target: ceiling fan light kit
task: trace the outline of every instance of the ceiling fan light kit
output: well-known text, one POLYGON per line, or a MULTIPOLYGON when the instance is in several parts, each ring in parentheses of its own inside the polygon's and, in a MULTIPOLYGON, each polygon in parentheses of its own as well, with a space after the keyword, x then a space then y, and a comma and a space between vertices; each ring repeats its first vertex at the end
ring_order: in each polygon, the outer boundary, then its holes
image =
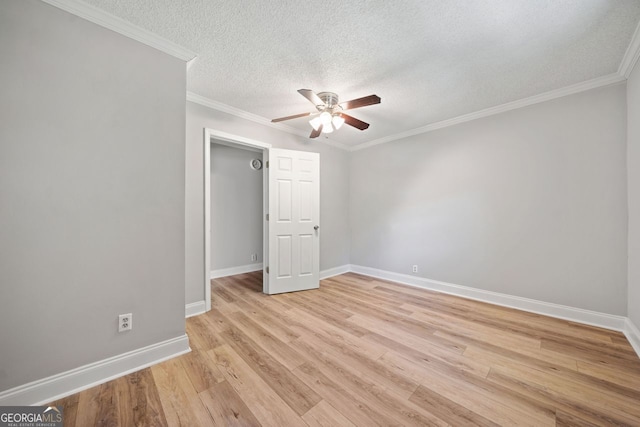
POLYGON ((338 115, 334 115, 332 118, 332 124, 336 130, 338 129, 344 124, 345 120, 339 113, 338 115))
POLYGON ((323 111, 320 115, 321 123, 322 121, 323 126, 327 126, 327 125, 331 124, 332 114, 327 111, 323 111))
MULTIPOLYGON (((330 133, 340 128, 345 121, 345 119, 341 117, 340 112, 336 112, 335 110, 342 109, 337 105, 330 107, 325 107, 325 105, 315 106, 321 111, 320 115, 310 120, 309 123, 316 132, 322 125, 322 133, 330 133)), ((338 100, 337 95, 333 94, 329 94, 335 97, 336 102, 338 100)), ((323 92, 318 95, 322 99, 323 92)))
POLYGON ((321 121, 320 117, 315 117, 309 121, 310 124, 314 130, 318 130, 322 125, 322 121, 321 121))
POLYGON ((278 122, 302 117, 317 116, 308 121, 313 129, 309 138, 316 138, 322 133, 327 134, 339 129, 345 123, 360 130, 364 130, 368 128, 369 124, 353 117, 343 113, 342 111, 381 103, 381 98, 376 95, 371 95, 345 102, 339 104, 339 99, 338 95, 332 92, 321 92, 317 94, 308 89, 301 89, 297 91, 315 105, 317 112, 304 113, 273 119, 272 122, 278 122))

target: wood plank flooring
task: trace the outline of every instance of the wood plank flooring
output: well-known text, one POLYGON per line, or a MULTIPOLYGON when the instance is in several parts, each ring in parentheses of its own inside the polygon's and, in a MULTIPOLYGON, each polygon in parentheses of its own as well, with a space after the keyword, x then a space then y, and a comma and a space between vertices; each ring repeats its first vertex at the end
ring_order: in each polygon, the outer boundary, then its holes
POLYGON ((318 290, 271 296, 261 294, 261 272, 212 280, 212 311, 185 321, 193 352, 51 403, 64 406, 65 426, 259 426, 462 426, 469 425, 492 426, 640 426, 640 360, 621 333, 381 281, 351 273, 324 280, 318 290))

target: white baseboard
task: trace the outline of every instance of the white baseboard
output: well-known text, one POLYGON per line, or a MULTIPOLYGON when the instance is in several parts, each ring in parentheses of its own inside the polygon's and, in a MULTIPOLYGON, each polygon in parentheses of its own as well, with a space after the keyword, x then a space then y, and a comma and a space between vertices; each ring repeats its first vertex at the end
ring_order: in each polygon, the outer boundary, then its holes
MULTIPOLYGON (((212 279, 230 276, 240 274, 262 270, 264 265, 261 262, 256 264, 253 264, 216 270, 212 270, 210 273, 212 279)), ((351 271, 351 266, 347 264, 342 266, 332 268, 320 271, 320 280, 346 273, 351 271)))
POLYGON ((251 272, 258 271, 263 269, 263 263, 255 263, 257 264, 252 264, 234 267, 222 269, 214 270, 210 271, 210 279, 214 279, 224 277, 251 272))
POLYGON ((624 331, 623 331, 628 340, 638 356, 640 357, 640 331, 636 325, 627 317, 625 323, 624 331))
POLYGON ((577 308, 525 298, 442 282, 404 274, 391 272, 352 264, 352 272, 412 286, 480 301, 562 319, 619 331, 625 331, 625 325, 626 317, 613 315, 577 308))
MULTIPOLYGON (((258 264, 253 264, 216 270, 210 271, 211 279, 225 277, 240 274, 256 271, 259 271, 263 269, 263 263, 256 263, 258 264)), ((320 271, 320 280, 346 273, 351 271, 351 267, 349 264, 340 266, 320 271)), ((204 304, 204 301, 198 303, 204 304)))
POLYGON ((0 392, 0 406, 29 405, 41 405, 81 391, 133 372, 189 352, 190 350, 187 334, 112 357, 20 386, 0 392))
POLYGON ((206 307, 205 302, 204 300, 192 303, 190 303, 185 305, 185 317, 187 318, 202 314, 206 312, 206 307))
POLYGON ((328 278, 346 273, 352 271, 351 267, 352 266, 348 264, 328 269, 320 271, 320 280, 323 280, 328 278))

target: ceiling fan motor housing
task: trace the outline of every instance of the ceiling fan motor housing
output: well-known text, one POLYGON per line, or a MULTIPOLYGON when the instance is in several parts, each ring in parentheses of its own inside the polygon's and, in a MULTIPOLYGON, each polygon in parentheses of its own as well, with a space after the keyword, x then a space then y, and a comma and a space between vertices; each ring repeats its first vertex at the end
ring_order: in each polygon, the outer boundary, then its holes
POLYGON ((324 103, 324 105, 317 105, 316 108, 321 111, 328 109, 332 109, 337 106, 339 102, 339 98, 337 94, 332 92, 319 92, 318 96, 324 103))

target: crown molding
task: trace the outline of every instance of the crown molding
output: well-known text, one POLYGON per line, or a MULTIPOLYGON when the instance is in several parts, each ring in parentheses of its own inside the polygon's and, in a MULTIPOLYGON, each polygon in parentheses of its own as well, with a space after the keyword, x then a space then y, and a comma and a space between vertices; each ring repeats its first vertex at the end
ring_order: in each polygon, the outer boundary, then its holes
POLYGON ((630 43, 626 51, 618 70, 618 74, 628 79, 640 57, 640 23, 639 23, 633 35, 630 43))
MULTIPOLYGON (((197 94, 189 91, 187 91, 186 100, 230 115, 270 127, 292 134, 308 138, 308 133, 283 124, 271 122, 269 119, 263 117, 228 105, 197 94)), ((349 151, 349 147, 341 143, 324 139, 320 139, 319 141, 324 144, 349 151)))
MULTIPOLYGON (((356 151, 408 137, 520 108, 588 90, 621 82, 627 79, 640 58, 640 23, 639 23, 616 73, 611 74, 587 81, 541 94, 434 123, 407 131, 351 146, 327 139, 319 140, 324 144, 349 151, 356 151)), ((197 57, 196 53, 94 6, 90 5, 79 0, 40 0, 46 3, 159 50, 186 62, 189 69, 197 57)), ((286 125, 272 122, 268 119, 187 91, 187 100, 225 113, 277 129, 291 134, 308 137, 307 133, 286 125)))
POLYGON ((44 2, 91 22, 152 47, 186 62, 193 60, 197 54, 171 41, 161 37, 149 31, 128 22, 101 9, 78 0, 41 0, 44 2))
POLYGON ((428 125, 385 137, 359 144, 350 148, 352 152, 412 136, 470 121, 521 108, 527 106, 574 94, 596 88, 624 82, 627 78, 617 73, 613 73, 608 75, 547 92, 478 111, 442 121, 432 123, 428 125))
MULTIPOLYGON (((626 81, 626 77, 618 72, 547 92, 478 111, 427 125, 353 146, 348 146, 344 144, 328 140, 320 140, 322 143, 352 152, 372 147, 378 145, 421 134, 462 123, 498 114, 589 90, 619 83, 626 81)), ((296 135, 307 137, 306 133, 297 129, 278 123, 273 123, 268 119, 196 94, 192 92, 187 92, 187 100, 206 107, 277 129, 296 135)), ((640 43, 637 30, 633 41, 640 43)), ((636 59, 640 53, 636 51, 636 59)))

